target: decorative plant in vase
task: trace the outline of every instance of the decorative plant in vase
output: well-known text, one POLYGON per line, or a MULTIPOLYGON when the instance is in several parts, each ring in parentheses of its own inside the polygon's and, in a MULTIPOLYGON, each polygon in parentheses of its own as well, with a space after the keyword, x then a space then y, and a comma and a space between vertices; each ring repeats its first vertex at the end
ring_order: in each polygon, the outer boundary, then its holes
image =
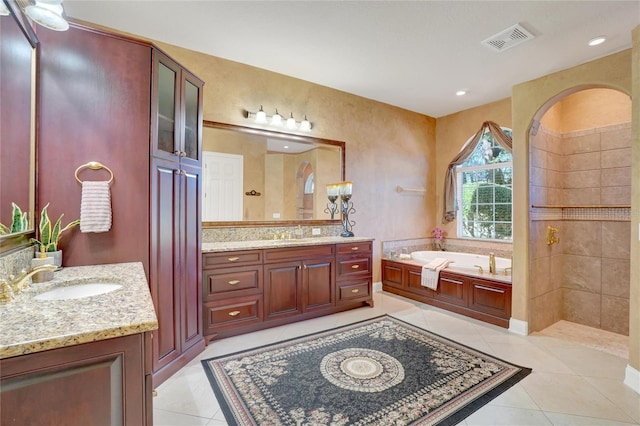
POLYGON ((436 249, 441 251, 445 251, 445 245, 444 240, 446 235, 446 231, 440 228, 436 227, 431 232, 432 235, 434 239, 436 249))
POLYGON ((61 261, 62 259, 58 249, 58 245, 60 238, 64 232, 80 224, 80 220, 78 219, 71 222, 62 229, 61 222, 64 215, 63 213, 53 226, 47 212, 49 204, 48 202, 43 208, 41 213, 39 227, 39 234, 40 240, 35 239, 31 240, 39 245, 39 252, 59 253, 54 256, 56 266, 61 266, 61 261))

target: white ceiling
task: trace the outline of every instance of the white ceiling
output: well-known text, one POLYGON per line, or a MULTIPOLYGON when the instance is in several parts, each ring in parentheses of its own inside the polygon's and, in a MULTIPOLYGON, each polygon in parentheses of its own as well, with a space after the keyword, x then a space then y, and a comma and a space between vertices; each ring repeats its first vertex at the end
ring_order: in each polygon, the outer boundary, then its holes
POLYGON ((298 78, 435 117, 442 116, 509 97, 513 85, 623 50, 631 47, 631 30, 640 24, 640 1, 350 1, 295 1, 79 0, 64 0, 66 15, 298 78), (518 22, 536 37, 508 50, 496 52, 481 43, 518 22), (598 47, 587 47, 587 40, 603 34, 609 39, 598 47), (469 90, 467 96, 457 97, 455 92, 461 89, 469 90))

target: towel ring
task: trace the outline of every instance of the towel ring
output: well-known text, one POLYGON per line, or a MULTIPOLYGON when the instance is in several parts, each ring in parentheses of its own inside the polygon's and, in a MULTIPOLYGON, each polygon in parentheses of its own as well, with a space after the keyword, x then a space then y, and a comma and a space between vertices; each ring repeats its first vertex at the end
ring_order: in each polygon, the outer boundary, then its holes
POLYGON ((88 168, 94 170, 104 169, 108 171, 110 174, 110 178, 108 182, 109 184, 113 181, 114 177, 114 175, 111 169, 105 165, 99 162, 93 161, 92 161, 78 167, 75 171, 75 176, 76 180, 80 183, 84 182, 78 178, 78 172, 85 168, 88 168))

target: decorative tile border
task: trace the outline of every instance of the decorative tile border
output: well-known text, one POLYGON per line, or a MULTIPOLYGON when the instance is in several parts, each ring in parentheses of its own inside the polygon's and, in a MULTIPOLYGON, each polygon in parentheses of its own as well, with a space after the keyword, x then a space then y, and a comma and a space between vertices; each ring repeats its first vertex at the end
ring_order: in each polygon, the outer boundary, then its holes
POLYGON ((631 211, 630 207, 584 206, 561 206, 557 207, 533 207, 530 213, 531 220, 535 221, 556 220, 570 220, 593 221, 631 221, 631 211))

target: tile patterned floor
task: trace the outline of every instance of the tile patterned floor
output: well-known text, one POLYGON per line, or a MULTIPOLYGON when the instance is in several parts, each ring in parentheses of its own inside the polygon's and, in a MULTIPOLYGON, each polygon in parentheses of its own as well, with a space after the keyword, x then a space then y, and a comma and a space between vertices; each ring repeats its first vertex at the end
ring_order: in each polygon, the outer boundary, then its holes
POLYGON ((360 309, 213 342, 200 356, 158 387, 158 395, 154 399, 154 425, 186 426, 191 425, 224 426, 226 422, 200 363, 201 360, 335 327, 387 313, 396 317, 513 363, 533 368, 533 373, 466 419, 459 425, 574 425, 601 426, 640 425, 640 395, 623 385, 624 371, 628 360, 613 354, 558 337, 538 334, 525 337, 512 334, 503 329, 383 292, 374 294, 375 307, 360 309))

